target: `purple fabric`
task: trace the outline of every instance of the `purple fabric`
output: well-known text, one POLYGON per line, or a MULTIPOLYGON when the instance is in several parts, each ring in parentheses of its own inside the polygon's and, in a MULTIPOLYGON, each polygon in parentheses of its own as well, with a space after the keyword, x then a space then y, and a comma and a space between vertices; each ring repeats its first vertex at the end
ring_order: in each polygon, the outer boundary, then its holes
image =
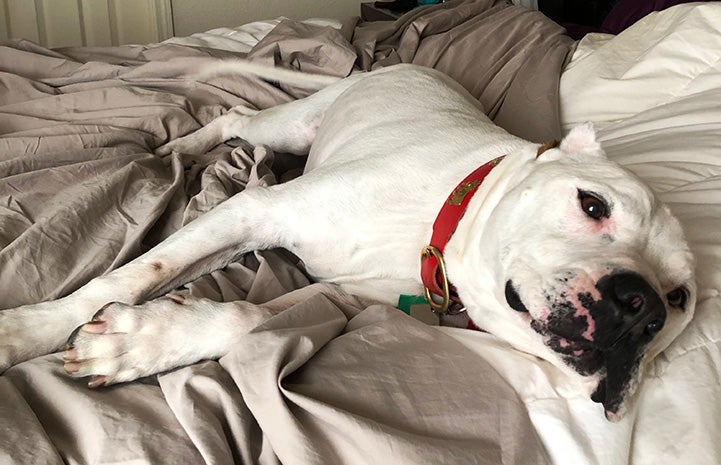
POLYGON ((606 17, 601 25, 600 31, 606 33, 617 34, 624 30, 648 14, 655 11, 660 11, 678 4, 689 3, 698 0, 647 0, 643 1, 635 0, 619 0, 614 6, 606 17))
POLYGON ((679 4, 693 2, 699 0, 619 0, 613 7, 605 18, 600 27, 568 23, 562 24, 566 29, 569 36, 576 40, 581 39, 585 34, 593 32, 600 32, 612 34, 618 34, 648 14, 655 11, 660 11, 679 4))
POLYGON ((589 33, 596 32, 601 32, 600 28, 596 26, 591 26, 572 23, 562 23, 562 25, 566 30, 567 35, 576 40, 580 40, 584 36, 589 33))

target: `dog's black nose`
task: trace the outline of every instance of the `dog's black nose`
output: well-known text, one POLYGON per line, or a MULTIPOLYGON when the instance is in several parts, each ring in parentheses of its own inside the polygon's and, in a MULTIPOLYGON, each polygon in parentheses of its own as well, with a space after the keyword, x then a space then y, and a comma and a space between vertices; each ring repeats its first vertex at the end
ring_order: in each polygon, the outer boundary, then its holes
POLYGON ((603 403, 607 417, 611 418, 619 410, 627 390, 629 381, 638 367, 646 346, 663 327, 666 317, 665 306, 660 296, 642 276, 633 272, 623 271, 610 274, 600 279, 596 286, 602 297, 589 309, 595 321, 594 345, 603 352, 606 368, 606 377, 600 384, 592 397, 594 401, 603 403))
POLYGON ((628 339, 639 345, 647 343, 663 328, 666 317, 666 310, 663 301, 659 295, 653 288, 642 276, 634 272, 624 271, 610 274, 600 279, 596 286, 603 297, 592 313, 596 322, 595 341, 599 347, 609 348, 623 338, 628 339))

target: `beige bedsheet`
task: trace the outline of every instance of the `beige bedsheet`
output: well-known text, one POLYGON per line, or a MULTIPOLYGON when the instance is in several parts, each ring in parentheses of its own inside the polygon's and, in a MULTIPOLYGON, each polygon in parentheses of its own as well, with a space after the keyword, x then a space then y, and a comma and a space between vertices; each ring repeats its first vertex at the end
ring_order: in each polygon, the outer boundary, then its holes
MULTIPOLYGON (((298 260, 282 250, 256 252, 187 286, 190 293, 220 300, 246 299, 257 303, 282 298, 289 310, 266 323, 224 357, 129 384, 92 391, 63 374, 58 353, 17 365, 0 376, 0 463, 261 463, 482 463, 497 464, 546 463, 546 455, 515 392, 491 367, 445 333, 419 323, 394 308, 363 304, 327 285, 311 284, 298 260)), ((198 80, 192 75, 210 59, 234 56, 231 52, 175 45, 48 50, 26 41, 0 45, 0 309, 57 297, 135 257, 205 211, 245 188, 287 181, 300 173, 302 159, 226 143, 201 156, 154 157, 153 148, 202 126, 234 104, 263 109, 301 97, 305 93, 242 76, 198 80)), ((437 67, 464 81, 499 123, 508 123, 509 130, 542 140, 556 136, 559 129, 556 97, 560 67, 570 47, 558 27, 534 13, 492 1, 451 2, 415 12, 398 22, 357 27, 351 44, 338 31, 284 22, 250 52, 250 58, 338 76, 349 74, 357 60, 362 69, 402 60, 437 67), (507 117, 521 101, 533 104, 532 111, 517 120, 507 117)))

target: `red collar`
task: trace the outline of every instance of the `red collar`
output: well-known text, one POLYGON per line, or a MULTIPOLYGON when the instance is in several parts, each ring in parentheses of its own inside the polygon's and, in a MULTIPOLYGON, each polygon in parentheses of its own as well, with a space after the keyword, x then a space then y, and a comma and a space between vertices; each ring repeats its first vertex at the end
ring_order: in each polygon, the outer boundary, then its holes
MULTIPOLYGON (((452 192, 443 205, 433 225, 432 237, 429 244, 421 250, 421 277, 425 290, 425 296, 434 311, 440 314, 462 312, 463 304, 457 294, 454 286, 448 281, 443 254, 446 245, 452 235, 455 231, 473 196, 492 169, 502 161, 505 156, 501 156, 482 165, 466 177, 452 192), (440 297, 440 303, 432 298, 433 295, 440 297)), ((553 140, 539 147, 536 157, 540 156, 543 152, 558 145, 557 141, 553 140)))
POLYGON ((478 168, 466 177, 452 192, 444 203, 433 225, 432 237, 428 246, 424 247, 421 253, 421 277, 425 290, 426 298, 434 311, 441 314, 448 313, 452 303, 463 306, 452 285, 448 282, 443 255, 447 243, 455 231, 473 196, 483 181, 495 166, 503 160, 504 155, 486 163, 478 168), (441 303, 433 300, 431 294, 441 297, 441 303))

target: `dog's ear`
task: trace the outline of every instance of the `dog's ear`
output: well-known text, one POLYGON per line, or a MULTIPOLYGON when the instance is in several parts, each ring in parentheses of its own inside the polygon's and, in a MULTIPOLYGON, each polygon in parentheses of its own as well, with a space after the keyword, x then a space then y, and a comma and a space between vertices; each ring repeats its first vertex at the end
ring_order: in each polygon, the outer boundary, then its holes
POLYGON ((564 152, 570 155, 576 154, 593 155, 603 156, 604 154, 600 144, 596 139, 596 135, 594 127, 591 121, 574 127, 563 139, 560 145, 560 149, 564 152))

